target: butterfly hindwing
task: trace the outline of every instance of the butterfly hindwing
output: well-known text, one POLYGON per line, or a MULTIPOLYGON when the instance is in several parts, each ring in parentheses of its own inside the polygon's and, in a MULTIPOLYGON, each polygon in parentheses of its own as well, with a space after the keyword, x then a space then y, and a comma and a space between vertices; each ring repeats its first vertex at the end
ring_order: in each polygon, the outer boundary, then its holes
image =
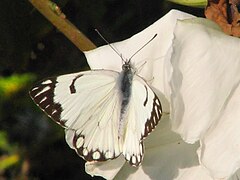
POLYGON ((121 154, 121 145, 118 144, 118 136, 117 132, 118 127, 120 99, 117 85, 117 78, 119 77, 119 73, 113 71, 99 70, 94 71, 89 71, 65 75, 44 80, 37 85, 30 91, 30 95, 37 105, 49 116, 55 121, 66 128, 66 138, 69 145, 75 149, 78 154, 88 161, 102 161, 115 158, 121 154))
POLYGON ((144 150, 143 140, 148 134, 152 132, 158 123, 161 117, 162 111, 161 105, 159 100, 155 93, 145 81, 139 76, 135 75, 133 79, 132 86, 132 94, 127 113, 127 122, 126 126, 127 126, 125 135, 125 139, 123 147, 123 154, 127 160, 130 164, 135 166, 139 166, 143 158, 144 150))

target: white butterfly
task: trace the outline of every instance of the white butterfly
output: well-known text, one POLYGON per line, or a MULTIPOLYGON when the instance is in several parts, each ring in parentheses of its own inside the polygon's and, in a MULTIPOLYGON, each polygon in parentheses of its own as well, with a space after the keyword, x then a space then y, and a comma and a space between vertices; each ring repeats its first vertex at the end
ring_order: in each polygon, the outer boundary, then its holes
POLYGON ((139 166, 143 160, 144 150, 143 139, 156 127, 161 117, 162 111, 161 104, 157 96, 145 80, 136 74, 130 62, 131 57, 129 60, 125 60, 120 73, 115 71, 107 70, 93 70, 53 77, 42 81, 30 90, 30 96, 39 107, 51 118, 66 129, 66 136, 69 141, 70 146, 74 148, 78 154, 87 161, 104 161, 116 158, 122 154, 129 163, 134 166, 139 166))

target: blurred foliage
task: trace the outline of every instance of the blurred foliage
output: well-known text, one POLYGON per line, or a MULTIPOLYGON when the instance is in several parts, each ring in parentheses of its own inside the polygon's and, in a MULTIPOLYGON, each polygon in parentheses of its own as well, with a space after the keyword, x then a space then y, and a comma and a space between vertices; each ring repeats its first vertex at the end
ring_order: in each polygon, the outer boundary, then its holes
POLYGON ((0 166, 0 171, 3 171, 8 168, 11 167, 11 166, 16 164, 19 160, 19 156, 16 154, 12 154, 14 155, 10 155, 5 157, 1 157, 0 166))
POLYGON ((0 158, 0 173, 5 171, 7 169, 19 162, 19 155, 14 153, 18 152, 17 151, 16 147, 13 145, 9 143, 6 132, 2 131, 0 131, 0 153, 1 151, 0 158))
POLYGON ((5 100, 3 99, 8 98, 12 95, 13 95, 22 89, 26 87, 27 83, 33 81, 34 77, 34 75, 30 74, 25 74, 17 75, 15 74, 10 76, 4 77, 0 77, 0 101, 5 100))
MULTIPOLYGON (((84 162, 74 151, 69 148, 64 139, 64 130, 50 120, 45 114, 41 112, 31 100, 28 94, 28 90, 34 81, 50 76, 83 70, 88 68, 84 55, 43 17, 27 0, 21 1, 0 0, 0 5, 0 179, 91 179, 91 177, 85 173, 84 166, 84 162)), ((174 4, 167 1, 155 0, 150 1, 140 0, 124 0, 120 1, 114 0, 103 0, 99 1, 93 0, 55 0, 54 2, 60 7, 70 21, 74 24, 88 37, 98 46, 104 43, 94 30, 96 28, 111 42, 122 40, 129 37, 142 30, 164 15, 170 10, 174 8, 199 16, 203 16, 203 9, 196 9, 174 4)))

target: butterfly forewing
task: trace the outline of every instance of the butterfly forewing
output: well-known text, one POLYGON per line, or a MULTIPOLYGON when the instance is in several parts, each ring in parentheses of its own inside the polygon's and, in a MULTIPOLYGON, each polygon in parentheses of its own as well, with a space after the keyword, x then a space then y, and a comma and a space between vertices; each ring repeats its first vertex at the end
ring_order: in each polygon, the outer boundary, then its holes
POLYGON ((89 71, 61 76, 44 80, 31 89, 30 94, 35 103, 55 121, 66 128, 66 138, 70 147, 74 148, 78 154, 88 161, 102 161, 115 158, 120 155, 120 145, 118 143, 118 137, 117 133, 119 114, 118 108, 120 105, 120 99, 117 84, 117 80, 119 73, 111 71, 102 71, 89 71))
POLYGON ((63 125, 64 127, 64 122, 62 121, 60 117, 62 110, 61 104, 54 102, 54 94, 55 86, 57 82, 55 77, 51 78, 50 78, 43 81, 38 84, 30 90, 30 95, 33 100, 45 113, 59 124, 63 125))

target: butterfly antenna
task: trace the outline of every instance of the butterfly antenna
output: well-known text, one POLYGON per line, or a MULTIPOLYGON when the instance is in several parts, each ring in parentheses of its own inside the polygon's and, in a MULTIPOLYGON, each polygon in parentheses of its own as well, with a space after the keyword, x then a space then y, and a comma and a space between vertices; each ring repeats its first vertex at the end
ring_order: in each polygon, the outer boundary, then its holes
POLYGON ((118 48, 116 48, 106 40, 102 34, 96 29, 95 30, 102 39, 110 46, 113 51, 114 51, 119 55, 123 62, 125 62, 125 61, 121 53, 118 53, 120 52, 116 49, 118 48))
POLYGON ((130 57, 128 61, 129 61, 140 51, 152 41, 157 35, 156 33, 150 40, 146 43, 138 50, 130 57))

